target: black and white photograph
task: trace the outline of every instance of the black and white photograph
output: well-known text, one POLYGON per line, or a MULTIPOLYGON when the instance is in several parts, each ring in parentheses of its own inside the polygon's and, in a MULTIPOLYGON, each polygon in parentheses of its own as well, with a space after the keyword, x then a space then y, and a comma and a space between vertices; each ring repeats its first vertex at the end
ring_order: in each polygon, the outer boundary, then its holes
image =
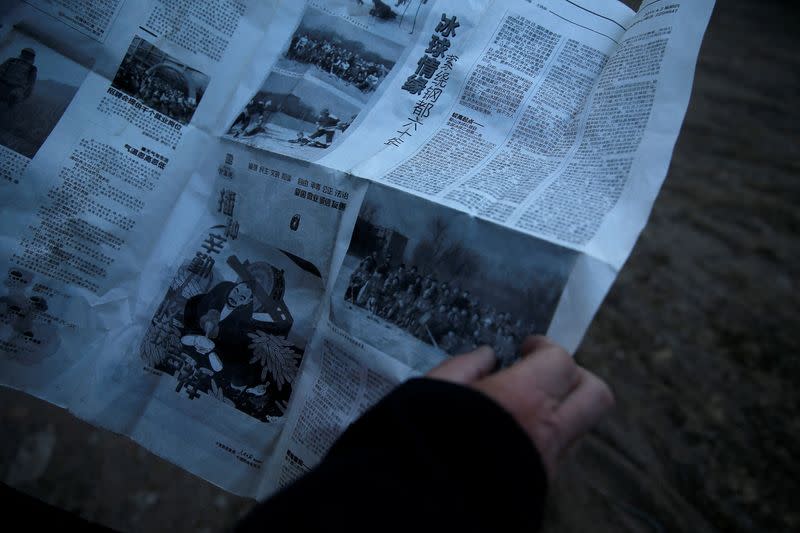
POLYGON ((13 30, 0 45, 0 125, 0 144, 28 158, 33 158, 61 118, 87 74, 87 69, 29 36, 13 30))
POLYGON ((324 154, 328 148, 338 141, 358 114, 360 107, 350 99, 331 91, 320 81, 303 77, 294 77, 272 72, 258 92, 239 115, 228 130, 227 137, 251 146, 300 158, 308 159, 324 154))
POLYGON ((545 334, 576 258, 576 252, 471 217, 390 188, 372 185, 361 208, 351 243, 333 293, 331 311, 333 323, 392 356, 399 346, 411 346, 420 352, 434 350, 452 355, 469 351, 481 345, 491 345, 504 365, 514 361, 518 344, 528 334, 545 334))
POLYGON ((274 66, 274 70, 318 78, 335 89, 358 101, 366 102, 389 73, 402 53, 404 47, 377 34, 366 31, 360 27, 340 17, 333 16, 319 9, 308 6, 286 49, 274 66))
POLYGON ((174 379, 175 392, 191 401, 205 394, 263 422, 272 422, 283 416, 313 326, 312 321, 316 307, 322 299, 323 285, 320 273, 313 264, 289 253, 240 236, 235 238, 221 225, 207 229, 207 240, 202 241, 193 257, 187 257, 177 271, 150 323, 140 347, 140 356, 148 366, 174 379))
POLYGON ((289 42, 258 91, 235 118, 227 132, 229 138, 259 148, 308 160, 320 158, 344 137, 347 130, 387 76, 403 52, 403 46, 371 32, 341 16, 335 16, 315 7, 308 6, 289 42))
POLYGON ((134 37, 112 82, 112 86, 135 98, 156 111, 186 125, 190 122, 201 100, 209 82, 209 76, 182 63, 154 45, 139 37, 134 37))
POLYGON ((400 42, 407 42, 410 36, 423 30, 423 23, 433 2, 426 0, 330 0, 325 2, 326 9, 348 18, 358 24, 393 41, 400 42))

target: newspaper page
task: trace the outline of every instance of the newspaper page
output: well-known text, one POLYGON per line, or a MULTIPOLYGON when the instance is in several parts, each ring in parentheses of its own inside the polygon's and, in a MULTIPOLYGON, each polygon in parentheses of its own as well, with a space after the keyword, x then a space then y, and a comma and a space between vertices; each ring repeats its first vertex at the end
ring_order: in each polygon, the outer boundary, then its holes
POLYGON ((573 352, 640 233, 664 177, 689 97, 694 64, 714 0, 647 0, 636 14, 614 0, 471 0, 257 2, 244 0, 50 1, 28 0, 0 11, 0 177, 2 217, 0 261, 4 279, 0 304, 0 381, 69 409, 81 418, 123 434, 188 470, 240 495, 265 496, 315 464, 346 425, 394 385, 454 354, 485 343, 493 346, 503 364, 514 362, 518 342, 529 333, 547 333, 573 352))
POLYGON ((397 385, 418 373, 409 367, 347 334, 328 321, 322 320, 310 350, 309 358, 297 386, 301 393, 294 396, 287 415, 286 423, 258 492, 258 499, 263 498, 288 485, 320 461, 330 447, 348 425, 397 385))

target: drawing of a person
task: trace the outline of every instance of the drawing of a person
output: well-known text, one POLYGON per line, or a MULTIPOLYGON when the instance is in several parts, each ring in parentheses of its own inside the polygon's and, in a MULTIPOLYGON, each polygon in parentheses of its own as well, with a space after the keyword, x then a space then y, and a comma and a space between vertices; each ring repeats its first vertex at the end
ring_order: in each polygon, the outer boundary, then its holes
POLYGON ((255 312, 257 301, 254 294, 254 289, 250 281, 233 282, 225 281, 218 284, 208 293, 196 295, 187 301, 184 311, 184 320, 185 334, 182 340, 185 344, 193 345, 199 353, 208 355, 210 365, 217 375, 227 379, 233 387, 253 387, 259 384, 259 375, 249 363, 251 356, 251 351, 248 346, 252 340, 246 335, 256 329, 272 334, 282 334, 281 328, 268 313, 255 312))

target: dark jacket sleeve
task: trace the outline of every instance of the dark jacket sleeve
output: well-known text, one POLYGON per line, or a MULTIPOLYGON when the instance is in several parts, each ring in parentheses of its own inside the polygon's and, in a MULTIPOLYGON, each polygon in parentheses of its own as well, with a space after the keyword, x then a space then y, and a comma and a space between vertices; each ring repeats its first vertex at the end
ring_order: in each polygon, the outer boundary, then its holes
POLYGON ((292 485, 256 507, 239 525, 240 531, 465 531, 536 531, 540 524, 546 490, 546 476, 537 450, 522 429, 504 409, 481 393, 466 387, 432 379, 417 378, 403 384, 372 408, 346 430, 317 467, 292 485))

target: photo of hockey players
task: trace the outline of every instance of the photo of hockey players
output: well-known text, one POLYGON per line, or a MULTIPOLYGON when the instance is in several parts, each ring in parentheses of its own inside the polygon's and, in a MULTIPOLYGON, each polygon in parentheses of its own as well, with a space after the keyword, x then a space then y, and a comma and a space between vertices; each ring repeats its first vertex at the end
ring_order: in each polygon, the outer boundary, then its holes
POLYGON ((147 365, 173 378, 175 391, 191 401, 203 396, 220 401, 263 422, 275 421, 284 414, 312 327, 312 320, 323 295, 323 284, 319 273, 311 263, 293 255, 241 236, 236 239, 226 235, 224 225, 211 228, 194 256, 185 260, 178 270, 151 321, 140 346, 140 356, 147 365))
POLYGON ((515 359, 517 346, 526 335, 545 333, 575 261, 576 252, 514 232, 455 211, 442 212, 441 207, 399 191, 372 185, 362 206, 347 255, 334 289, 331 307, 332 320, 338 326, 388 354, 395 355, 404 345, 417 352, 436 351, 452 355, 471 350, 480 345, 491 345, 505 366, 515 359))
POLYGON ((363 27, 384 37, 397 42, 407 43, 410 36, 422 30, 422 23, 427 15, 432 4, 429 0, 326 0, 325 5, 326 10, 346 17, 363 27))
POLYGON ((306 10, 286 49, 275 65, 274 70, 299 76, 304 75, 319 79, 334 89, 358 101, 366 102, 386 77, 402 53, 403 47, 374 33, 368 32, 344 19, 309 6, 306 10))
POLYGON ((233 121, 226 134, 228 138, 259 148, 312 161, 320 158, 345 136, 347 130, 387 76, 403 52, 403 46, 370 32, 341 17, 332 15, 309 5, 285 49, 258 90, 233 121))
POLYGON ((360 108, 351 101, 332 92, 318 80, 292 77, 273 72, 267 79, 261 89, 245 107, 228 130, 226 137, 254 147, 309 160, 322 155, 344 134, 356 116, 360 108))
POLYGON ((411 0, 390 0, 387 2, 380 0, 352 0, 357 6, 364 6, 368 11, 369 15, 379 20, 386 21, 394 21, 403 18, 408 10, 413 4, 417 4, 417 7, 424 2, 415 2, 411 0))
POLYGON ((25 34, 12 30, 0 45, 0 144, 28 158, 33 158, 62 116, 87 74, 87 69, 25 34))
POLYGON ((185 125, 190 122, 197 107, 201 100, 209 82, 209 77, 199 71, 185 65, 140 37, 134 37, 112 82, 112 86, 141 101, 149 107, 185 125))

